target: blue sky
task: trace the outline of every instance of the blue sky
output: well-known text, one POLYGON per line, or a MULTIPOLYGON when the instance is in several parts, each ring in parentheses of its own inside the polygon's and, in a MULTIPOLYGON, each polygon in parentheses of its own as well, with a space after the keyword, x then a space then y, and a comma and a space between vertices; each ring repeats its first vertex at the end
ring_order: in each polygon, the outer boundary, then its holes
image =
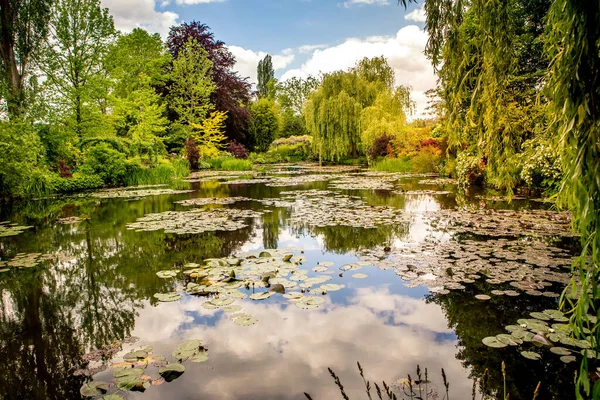
POLYGON ((421 5, 410 4, 407 10, 396 4, 396 0, 101 0, 103 6, 108 7, 114 17, 116 28, 126 33, 136 27, 142 27, 166 37, 170 26, 186 21, 197 20, 210 26, 216 38, 225 42, 237 60, 236 69, 241 75, 249 77, 253 83, 256 79, 256 65, 267 53, 273 56, 276 78, 284 80, 294 76, 304 77, 351 67, 363 57, 385 56, 396 72, 397 84, 410 85, 420 114, 425 105, 425 91, 435 86, 435 77, 429 61, 422 55, 428 35, 423 29, 424 16, 421 5))

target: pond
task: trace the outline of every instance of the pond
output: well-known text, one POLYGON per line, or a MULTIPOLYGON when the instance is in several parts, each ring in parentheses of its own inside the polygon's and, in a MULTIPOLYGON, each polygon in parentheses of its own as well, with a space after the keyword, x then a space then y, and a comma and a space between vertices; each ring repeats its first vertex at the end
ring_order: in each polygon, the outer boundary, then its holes
POLYGON ((578 249, 570 229, 569 215, 552 211, 551 206, 538 200, 518 198, 511 202, 481 193, 461 194, 452 180, 330 168, 278 166, 266 174, 204 172, 170 188, 165 186, 115 190, 67 198, 46 199, 3 206, 0 215, 0 316, 0 395, 7 399, 76 399, 88 395, 115 394, 127 399, 303 399, 306 391, 313 399, 343 398, 328 368, 332 368, 349 399, 368 398, 358 365, 359 361, 376 397, 375 383, 385 382, 402 399, 408 374, 428 373, 428 390, 444 395, 443 368, 452 398, 470 399, 473 390, 500 391, 503 385, 502 362, 506 365, 506 384, 512 398, 531 398, 540 381, 540 398, 571 399, 581 344, 550 336, 565 317, 538 313, 557 308, 559 295, 568 281, 571 262, 578 249), (527 330, 548 335, 562 350, 554 352, 535 346, 527 330), (516 332, 512 339, 488 337, 516 332))

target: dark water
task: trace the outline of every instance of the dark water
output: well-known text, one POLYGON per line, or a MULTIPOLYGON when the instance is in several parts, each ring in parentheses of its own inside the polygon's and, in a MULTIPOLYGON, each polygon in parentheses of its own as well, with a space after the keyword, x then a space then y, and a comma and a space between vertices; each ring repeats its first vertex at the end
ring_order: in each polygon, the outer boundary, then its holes
MULTIPOLYGON (((450 194, 404 195, 383 191, 342 191, 360 196, 371 205, 386 205, 414 212, 415 217, 407 224, 370 229, 346 227, 317 228, 287 225, 295 210, 280 207, 249 221, 249 226, 236 231, 183 235, 127 230, 125 225, 147 214, 184 208, 172 202, 188 198, 243 196, 253 198, 277 198, 282 190, 327 189, 327 181, 285 188, 255 184, 229 185, 211 181, 193 184, 193 194, 152 196, 139 199, 113 199, 73 198, 44 200, 2 206, 0 220, 35 226, 19 236, 0 238, 0 260, 7 260, 19 253, 54 253, 60 258, 33 268, 13 270, 0 274, 0 397, 7 399, 78 399, 81 385, 90 379, 73 373, 84 366, 83 354, 131 335, 140 340, 115 356, 116 361, 128 348, 150 345, 156 354, 168 355, 185 339, 201 339, 209 349, 210 359, 202 364, 186 363, 186 372, 173 382, 150 388, 144 393, 120 392, 127 399, 302 399, 306 391, 315 399, 342 398, 328 371, 329 367, 339 376, 350 399, 367 398, 355 363, 360 360, 368 380, 393 383, 410 373, 414 378, 417 365, 427 369, 433 386, 442 393, 441 369, 446 370, 452 399, 470 399, 474 378, 488 377, 487 389, 498 390, 502 384, 501 361, 506 361, 510 399, 532 398, 536 384, 541 381, 542 398, 571 399, 574 364, 567 366, 548 356, 537 362, 524 359, 515 348, 489 349, 480 342, 483 337, 504 332, 503 327, 532 312, 556 307, 557 299, 542 297, 494 297, 487 303, 473 298, 484 283, 479 282, 446 295, 430 293, 425 287, 408 288, 393 271, 366 267, 367 279, 353 279, 349 273, 340 278, 336 271, 331 282, 347 286, 343 290, 327 293, 325 304, 317 309, 303 311, 278 296, 260 302, 247 299, 236 302, 260 321, 249 328, 235 325, 224 311, 201 308, 207 298, 184 295, 178 302, 160 303, 152 296, 182 286, 181 282, 157 278, 156 272, 201 260, 268 248, 302 248, 307 259, 305 269, 313 268, 318 261, 334 261, 335 267, 358 260, 356 251, 384 245, 397 246, 447 236, 441 240, 457 240, 430 227, 420 213, 478 203, 482 200, 450 194), (71 216, 88 217, 79 224, 57 224, 57 219, 71 216)), ((509 205, 494 202, 491 207, 540 208, 541 204, 519 200, 509 205)), ((401 180, 406 189, 419 189, 419 178, 401 180)), ((258 203, 239 203, 223 207, 266 208, 258 203)), ((94 378, 110 380, 110 371, 105 371, 94 378)))

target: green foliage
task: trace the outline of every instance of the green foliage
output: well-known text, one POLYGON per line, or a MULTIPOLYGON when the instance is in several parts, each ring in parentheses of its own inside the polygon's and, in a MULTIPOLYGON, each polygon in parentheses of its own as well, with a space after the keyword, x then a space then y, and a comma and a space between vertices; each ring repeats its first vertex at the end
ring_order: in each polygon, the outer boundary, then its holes
POLYGON ((22 195, 26 195, 28 191, 26 188, 35 171, 42 169, 41 163, 42 155, 42 148, 38 138, 31 126, 25 123, 16 123, 0 122, 0 196, 22 195))
POLYGON ((456 167, 455 172, 459 185, 463 187, 467 187, 473 185, 480 185, 484 182, 486 169, 480 157, 471 154, 467 152, 461 152, 456 159, 456 167))
MULTIPOLYGON (((364 152, 363 137, 363 111, 374 105, 379 95, 386 92, 392 92, 389 97, 410 103, 405 89, 399 89, 394 92, 393 84, 394 80, 394 72, 384 57, 378 57, 371 59, 364 59, 357 63, 356 67, 347 72, 340 71, 325 75, 319 89, 311 94, 304 111, 308 130, 313 136, 313 150, 321 160, 332 161, 339 161, 348 157, 355 158, 364 152)), ((387 113, 394 113, 391 107, 383 107, 393 101, 386 102, 381 100, 375 109, 371 109, 366 112, 367 119, 371 127, 368 137, 375 136, 377 132, 382 132, 388 129, 374 126, 378 123, 378 114, 387 113)), ((398 123, 394 123, 394 130, 398 128, 398 123)))
POLYGON ((300 114, 295 114, 291 109, 287 109, 282 112, 281 117, 281 128, 278 136, 284 138, 294 136, 301 136, 308 135, 308 132, 306 128, 306 123, 304 117, 300 114))
POLYGON ((82 170, 98 175, 105 184, 112 185, 120 185, 124 184, 127 170, 126 158, 124 154, 114 149, 106 143, 100 143, 87 149, 84 153, 84 164, 82 170))
POLYGON ((287 138, 276 139, 271 145, 267 154, 276 159, 281 161, 278 162, 295 162, 308 160, 311 156, 311 148, 312 138, 307 135, 302 136, 294 136, 287 138))
POLYGON ((279 116, 277 106, 274 101, 263 98, 251 104, 250 110, 252 114, 252 117, 249 128, 249 132, 251 136, 255 150, 263 152, 267 150, 269 146, 277 136, 279 129, 279 116))
POLYGON ((269 98, 273 93, 274 71, 272 61, 272 57, 267 54, 263 60, 259 61, 257 69, 257 80, 258 78, 257 89, 259 98, 269 98), (271 88, 268 87, 271 82, 271 88))
POLYGON ((62 178, 52 174, 51 183, 52 191, 58 193, 71 193, 95 189, 102 187, 104 183, 101 177, 97 175, 80 175, 76 174, 71 178, 62 178))
POLYGON ((163 160, 157 165, 153 167, 146 167, 135 160, 128 160, 127 171, 124 181, 127 186, 166 184, 170 184, 174 182, 188 176, 190 172, 188 167, 188 163, 185 159, 179 158, 175 158, 171 160, 163 160))
POLYGON ((552 143, 547 140, 543 140, 540 138, 534 138, 523 143, 523 152, 519 155, 521 171, 520 176, 527 186, 535 188, 541 188, 553 192, 557 192, 563 177, 562 167, 560 155, 557 148, 552 143))
POLYGON ((311 76, 305 79, 294 77, 277 84, 277 100, 283 110, 291 110, 294 115, 303 115, 303 111, 305 104, 311 93, 317 89, 320 83, 319 80, 311 76))
POLYGON ((253 168, 253 164, 251 161, 247 160, 232 158, 227 158, 222 161, 220 170, 231 171, 251 171, 253 168))
POLYGON ((411 159, 412 167, 412 172, 417 173, 434 173, 439 171, 441 160, 441 152, 433 147, 428 146, 423 148, 411 159))
POLYGON ((178 114, 180 122, 187 124, 196 123, 201 123, 207 116, 210 111, 214 108, 210 101, 210 97, 215 90, 216 86, 211 77, 213 64, 208 57, 208 52, 203 48, 194 39, 189 38, 184 47, 182 48, 177 57, 173 62, 173 70, 171 76, 173 82, 170 88, 171 92, 170 97, 174 111, 178 114))
POLYGON ((8 0, 2 2, 0 9, 0 43, 2 43, 0 54, 0 98, 5 99, 7 112, 10 120, 17 120, 24 116, 36 93, 37 80, 33 79, 25 79, 32 74, 31 64, 48 33, 48 24, 50 13, 51 0, 28 1, 24 0, 8 0))
POLYGON ((163 87, 168 79, 167 69, 171 61, 171 54, 167 51, 166 46, 161 39, 159 34, 150 34, 142 28, 136 28, 127 35, 120 36, 116 42, 112 44, 104 61, 107 70, 110 76, 115 82, 113 95, 122 98, 126 98, 139 87, 141 74, 148 77, 148 85, 154 88, 163 87))
POLYGON ((60 121, 79 137, 91 136, 107 130, 104 115, 107 106, 106 101, 108 84, 103 66, 103 58, 116 34, 112 17, 106 8, 102 9, 99 0, 56 0, 53 4, 50 23, 51 33, 40 54, 38 65, 46 77, 47 101, 53 104, 53 119, 60 121))
POLYGON ((386 158, 373 166, 372 169, 376 171, 393 172, 407 173, 412 172, 413 167, 410 158, 386 158))

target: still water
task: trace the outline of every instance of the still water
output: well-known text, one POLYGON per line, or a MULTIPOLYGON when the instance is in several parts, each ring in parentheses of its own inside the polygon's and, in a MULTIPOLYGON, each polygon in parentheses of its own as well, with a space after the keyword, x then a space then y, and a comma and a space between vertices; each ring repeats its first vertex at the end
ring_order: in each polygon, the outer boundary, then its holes
MULTIPOLYGON (((469 280, 460 289, 440 290, 420 283, 442 273, 406 269, 404 277, 394 269, 369 264, 369 252, 404 251, 415 265, 433 263, 432 252, 444 253, 465 245, 461 258, 469 257, 474 242, 496 246, 499 237, 445 228, 431 216, 451 210, 486 209, 536 210, 550 207, 531 200, 516 200, 509 204, 477 195, 463 195, 449 182, 428 185, 425 177, 397 177, 365 190, 351 183, 382 178, 329 172, 326 180, 297 180, 303 174, 275 175, 278 185, 269 186, 268 178, 254 182, 231 176, 205 177, 179 187, 190 192, 134 197, 102 198, 87 196, 41 200, 2 206, 0 220, 32 227, 15 236, 0 237, 0 261, 9 262, 19 255, 34 253, 48 254, 34 266, 26 268, 7 267, 0 274, 0 399, 78 399, 84 382, 113 380, 110 365, 121 361, 126 352, 152 345, 152 353, 172 359, 171 353, 185 340, 199 339, 208 351, 209 359, 202 363, 185 362, 185 373, 173 381, 139 391, 117 391, 126 399, 303 399, 307 391, 314 400, 342 398, 328 368, 337 374, 350 400, 368 398, 356 362, 363 366, 365 378, 380 385, 385 380, 402 399, 401 378, 415 377, 417 365, 428 370, 430 384, 442 399, 445 393, 440 370, 445 369, 452 399, 471 399, 474 379, 487 381, 483 390, 498 391, 502 385, 501 362, 506 362, 507 384, 512 399, 530 398, 541 381, 541 398, 571 399, 573 375, 577 363, 565 364, 545 352, 539 361, 522 358, 519 347, 490 348, 480 342, 484 337, 505 332, 504 328, 535 311, 557 308, 558 298, 538 295, 494 296, 484 302, 474 296, 495 289, 514 289, 505 283, 495 285, 484 280, 469 280), (159 278, 155 273, 166 270, 181 271, 204 260, 258 252, 264 249, 286 249, 304 260, 298 268, 307 271, 306 277, 325 276, 328 284, 342 285, 341 290, 325 291, 313 286, 311 293, 325 300, 318 308, 301 309, 279 293, 260 301, 244 298, 234 302, 258 321, 250 326, 237 325, 222 308, 207 309, 202 304, 214 297, 186 294, 187 277, 180 273, 169 279, 159 278), (229 231, 207 231, 200 233, 165 233, 163 229, 143 231, 126 227, 145 215, 173 211, 189 211, 195 208, 253 210, 257 215, 238 219, 244 227, 229 231), (362 201, 365 205, 395 210, 400 221, 367 228, 360 226, 315 226, 318 219, 370 216, 368 207, 353 215, 337 215, 324 205, 319 215, 319 196, 306 214, 303 193, 295 192, 297 203, 276 203, 291 191, 328 190, 346 201, 362 201), (199 198, 230 198, 235 197, 252 199, 228 204, 188 207, 174 202, 199 198), (121 351, 87 365, 85 354, 111 344, 121 351), (154 293, 180 293, 178 301, 159 302, 154 293), (359 271, 345 271, 344 266, 362 261, 359 271), (81 371, 94 367, 101 371, 90 377, 81 371), (136 343, 114 343, 133 336, 136 343), (320 261, 330 267, 318 269, 320 261)), ((577 251, 570 238, 530 234, 526 231, 500 235, 502 240, 528 246, 549 245, 566 260, 577 251)), ((239 289, 249 295, 259 290, 252 287, 239 289)), ((554 281, 552 290, 559 293, 563 286, 554 281)), ((488 262, 469 258, 468 263, 488 262)))

